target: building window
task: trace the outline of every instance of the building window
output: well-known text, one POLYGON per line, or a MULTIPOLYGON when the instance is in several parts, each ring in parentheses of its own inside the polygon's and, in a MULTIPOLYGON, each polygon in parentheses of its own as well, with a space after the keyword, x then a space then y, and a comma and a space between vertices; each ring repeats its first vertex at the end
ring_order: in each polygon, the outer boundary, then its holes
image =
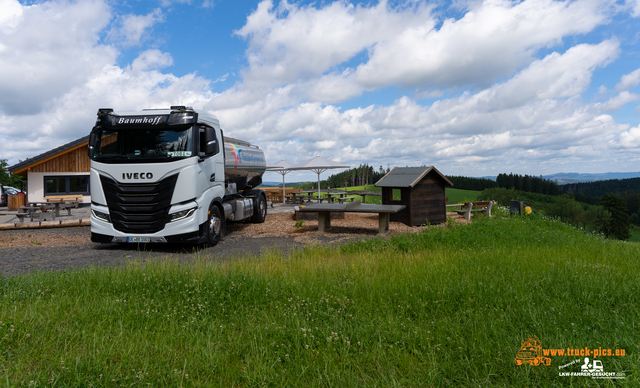
POLYGON ((402 201, 402 190, 400 189, 392 189, 392 196, 391 200, 394 201, 402 201))
POLYGON ((76 176, 45 176, 44 181, 45 195, 83 194, 89 195, 89 175, 78 175, 76 176))

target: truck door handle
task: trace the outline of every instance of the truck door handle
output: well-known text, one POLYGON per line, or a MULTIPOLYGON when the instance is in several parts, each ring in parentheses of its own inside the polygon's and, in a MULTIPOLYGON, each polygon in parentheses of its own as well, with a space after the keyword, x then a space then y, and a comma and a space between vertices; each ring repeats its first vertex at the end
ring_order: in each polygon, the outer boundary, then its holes
POLYGON ((210 182, 215 182, 215 173, 213 173, 210 177, 210 182))

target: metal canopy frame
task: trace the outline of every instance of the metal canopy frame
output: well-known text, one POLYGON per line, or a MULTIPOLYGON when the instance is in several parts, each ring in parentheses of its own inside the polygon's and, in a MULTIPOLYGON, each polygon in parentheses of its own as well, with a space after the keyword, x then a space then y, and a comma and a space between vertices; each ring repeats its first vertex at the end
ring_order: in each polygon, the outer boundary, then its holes
POLYGON ((318 197, 320 197, 320 174, 330 169, 345 168, 350 168, 350 165, 344 165, 334 161, 326 159, 320 156, 316 156, 316 157, 289 167, 289 171, 298 170, 308 170, 312 171, 316 173, 318 177, 318 197))

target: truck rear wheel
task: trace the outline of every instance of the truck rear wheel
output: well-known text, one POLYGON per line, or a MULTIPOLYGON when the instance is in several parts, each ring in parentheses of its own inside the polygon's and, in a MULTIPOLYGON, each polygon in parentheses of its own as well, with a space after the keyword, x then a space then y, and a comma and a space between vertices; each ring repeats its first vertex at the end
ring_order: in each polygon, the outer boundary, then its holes
POLYGON ((223 233, 224 224, 224 220, 221 216, 219 208, 215 205, 212 205, 209 211, 207 226, 207 242, 209 246, 215 246, 220 240, 223 233))
POLYGON ((265 197, 263 195, 259 195, 256 197, 254 197, 254 214, 251 218, 252 223, 262 223, 265 221, 267 212, 267 205, 265 197))

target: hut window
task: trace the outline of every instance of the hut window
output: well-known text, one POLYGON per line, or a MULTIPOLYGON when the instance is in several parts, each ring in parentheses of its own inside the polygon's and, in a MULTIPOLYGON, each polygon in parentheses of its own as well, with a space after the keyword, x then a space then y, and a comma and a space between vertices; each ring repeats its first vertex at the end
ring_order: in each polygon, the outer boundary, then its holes
POLYGON ((397 201, 402 201, 401 189, 392 189, 392 200, 397 201))

